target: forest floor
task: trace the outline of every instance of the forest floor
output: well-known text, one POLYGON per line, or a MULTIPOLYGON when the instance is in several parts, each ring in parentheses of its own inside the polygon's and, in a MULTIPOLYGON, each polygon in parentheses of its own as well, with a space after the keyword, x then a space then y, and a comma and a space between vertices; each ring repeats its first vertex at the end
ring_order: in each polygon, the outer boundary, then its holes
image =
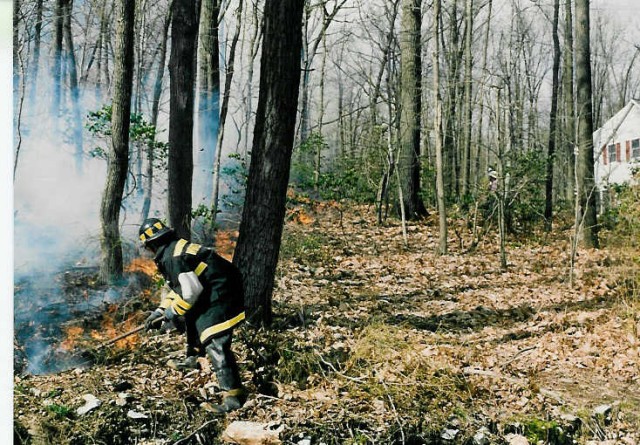
MULTIPOLYGON (((16 375, 14 391, 15 443, 52 444, 216 444, 225 428, 234 421, 261 422, 285 444, 458 444, 523 443, 640 444, 640 300, 637 287, 638 256, 623 249, 580 250, 576 260, 574 283, 570 285, 570 227, 547 236, 533 233, 511 237, 507 247, 508 269, 502 270, 497 232, 489 230, 472 250, 472 229, 462 220, 450 226, 449 254, 437 256, 438 224, 433 217, 407 226, 406 246, 399 220, 377 226, 373 208, 302 201, 288 212, 274 294, 274 322, 270 329, 239 328, 234 345, 250 395, 245 407, 224 417, 215 417, 207 409, 216 399, 216 380, 208 367, 186 373, 167 367, 167 359, 179 357, 185 348, 179 335, 141 333, 100 352, 94 365, 49 375, 16 375), (92 405, 90 395, 101 401, 92 405)), ((140 322, 158 292, 142 291, 116 310, 115 323, 126 317, 131 327, 140 322)), ((76 341, 85 348, 100 343, 84 333, 76 341)), ((153 274, 150 265, 138 262, 138 272, 153 274)))

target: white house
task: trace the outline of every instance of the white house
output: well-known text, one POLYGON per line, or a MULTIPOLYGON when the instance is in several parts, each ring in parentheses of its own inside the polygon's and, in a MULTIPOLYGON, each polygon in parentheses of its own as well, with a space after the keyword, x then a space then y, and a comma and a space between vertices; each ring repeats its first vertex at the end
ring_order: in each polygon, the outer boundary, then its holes
POLYGON ((594 132, 595 182, 601 193, 608 188, 610 184, 621 184, 632 180, 632 168, 640 168, 640 101, 632 100, 600 128, 594 132))

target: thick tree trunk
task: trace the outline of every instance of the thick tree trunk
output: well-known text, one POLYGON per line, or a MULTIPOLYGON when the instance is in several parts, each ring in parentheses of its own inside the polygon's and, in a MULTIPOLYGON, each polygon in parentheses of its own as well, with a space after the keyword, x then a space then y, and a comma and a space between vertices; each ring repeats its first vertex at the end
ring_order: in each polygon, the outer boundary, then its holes
POLYGON ((272 319, 272 292, 285 214, 286 195, 294 137, 300 78, 301 33, 303 0, 284 0, 279 2, 266 2, 264 16, 264 37, 261 61, 260 90, 250 168, 245 201, 237 246, 235 251, 234 262, 239 266, 244 278, 247 306, 250 318, 259 323, 269 325, 272 319))
POLYGON ((560 0, 554 0, 554 11, 552 28, 553 38, 553 57, 552 80, 551 104, 549 130, 548 149, 546 164, 545 210, 545 230, 549 232, 552 230, 553 204, 553 176, 555 160, 556 133, 557 121, 558 97, 560 62, 560 48, 558 28, 559 24, 559 18, 560 0))
POLYGON ((197 19, 195 6, 191 0, 176 0, 173 4, 171 34, 171 52, 169 64, 170 78, 170 112, 169 135, 168 180, 168 208, 169 222, 179 236, 190 240, 190 232, 192 201, 193 151, 194 59, 196 49, 197 19))
POLYGON ((592 89, 590 50, 590 31, 589 0, 576 0, 575 6, 576 22, 576 32, 575 36, 576 50, 576 71, 578 128, 577 132, 579 153, 578 162, 578 174, 579 182, 578 187, 581 221, 580 220, 582 242, 586 248, 599 247, 596 211, 596 196, 594 171, 592 89))
POLYGON ((427 215, 426 210, 420 196, 420 138, 421 106, 421 0, 403 0, 402 7, 400 44, 401 58, 401 82, 400 137, 400 150, 398 158, 398 165, 403 197, 403 206, 408 219, 414 219, 427 215))
POLYGON ((111 124, 112 128, 111 147, 108 158, 107 179, 101 202, 100 215, 102 229, 101 240, 101 251, 102 255, 100 271, 100 279, 106 283, 111 283, 121 279, 123 272, 123 263, 122 248, 119 230, 120 209, 128 167, 128 153, 131 99, 133 71, 133 31, 135 4, 135 0, 119 0, 117 4, 118 12, 118 21, 116 35, 115 62, 114 71, 114 87, 111 124))

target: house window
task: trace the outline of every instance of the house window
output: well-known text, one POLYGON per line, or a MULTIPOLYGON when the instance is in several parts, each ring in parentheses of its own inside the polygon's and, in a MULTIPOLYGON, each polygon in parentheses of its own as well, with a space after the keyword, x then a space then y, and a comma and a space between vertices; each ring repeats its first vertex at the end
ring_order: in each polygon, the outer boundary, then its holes
POLYGON ((616 148, 615 144, 611 144, 607 146, 608 160, 611 164, 611 162, 616 162, 617 160, 616 148))
POLYGON ((631 141, 632 157, 633 160, 640 160, 640 139, 635 139, 631 141))

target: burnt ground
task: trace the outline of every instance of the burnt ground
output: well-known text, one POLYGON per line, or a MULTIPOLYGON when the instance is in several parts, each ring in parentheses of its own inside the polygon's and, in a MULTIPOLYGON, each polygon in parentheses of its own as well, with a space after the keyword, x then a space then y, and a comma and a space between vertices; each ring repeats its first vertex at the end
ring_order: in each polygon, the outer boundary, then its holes
MULTIPOLYGON (((245 326, 237 332, 235 347, 251 397, 244 408, 220 419, 206 409, 217 400, 216 381, 209 368, 183 373, 165 365, 169 359, 181 356, 184 344, 178 335, 141 333, 91 355, 94 364, 48 375, 15 375, 14 422, 17 443, 48 444, 216 444, 224 428, 235 419, 261 422, 278 431, 283 444, 365 444, 508 443, 526 437, 529 443, 640 444, 640 300, 637 287, 638 253, 612 247, 578 252, 573 286, 569 283, 570 229, 544 236, 533 233, 511 237, 507 246, 508 269, 501 270, 497 234, 489 230, 472 250, 472 231, 463 220, 450 227, 449 255, 436 256, 437 222, 431 219, 407 225, 407 247, 398 220, 378 227, 371 208, 303 203, 288 215, 274 295, 274 323, 268 331, 245 326), (81 415, 76 410, 89 407, 87 394, 99 399, 100 405, 81 415)), ((157 296, 153 287, 134 296, 126 307, 114 305, 109 321, 118 334, 138 324, 157 296)), ((90 349, 106 338, 93 338, 88 328, 73 338, 78 348, 90 349)))

